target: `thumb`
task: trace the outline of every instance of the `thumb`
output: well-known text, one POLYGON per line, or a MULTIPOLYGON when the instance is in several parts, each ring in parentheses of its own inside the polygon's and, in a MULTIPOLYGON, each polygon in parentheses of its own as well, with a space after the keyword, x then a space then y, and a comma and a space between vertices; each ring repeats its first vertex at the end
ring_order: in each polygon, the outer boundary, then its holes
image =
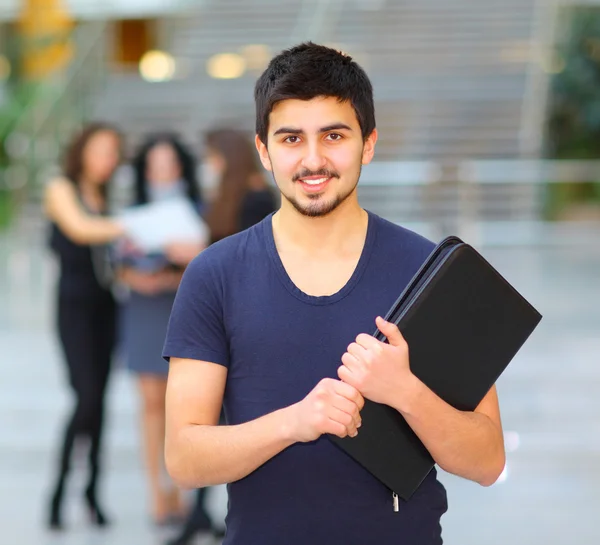
POLYGON ((404 338, 399 330, 395 324, 386 321, 382 318, 378 316, 376 319, 376 324, 379 330, 385 335, 388 340, 389 344, 393 346, 399 346, 405 342, 404 338))

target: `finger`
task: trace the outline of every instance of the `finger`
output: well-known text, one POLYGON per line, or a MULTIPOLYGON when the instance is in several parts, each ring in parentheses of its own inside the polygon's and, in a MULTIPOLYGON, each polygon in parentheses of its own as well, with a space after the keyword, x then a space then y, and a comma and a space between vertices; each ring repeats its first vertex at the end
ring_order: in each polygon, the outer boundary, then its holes
POLYGON ((342 365, 337 369, 337 373, 340 380, 349 385, 360 391, 358 388, 358 374, 349 369, 346 365, 342 365))
POLYGON ((324 433, 326 433, 337 436, 343 438, 348 436, 348 431, 346 427, 338 422, 328 419, 327 418, 326 425, 326 429, 324 433))
POLYGON ((368 351, 362 346, 356 343, 352 343, 347 347, 347 352, 354 356, 360 363, 366 363, 369 358, 368 351))
POLYGON ((405 344, 405 340, 401 333, 395 324, 386 321, 380 317, 376 317, 376 324, 379 330, 385 335, 388 340, 389 344, 393 346, 399 346, 405 344))
POLYGON ((368 351, 372 351, 379 354, 383 349, 383 344, 372 336, 365 334, 359 334, 356 339, 356 343, 363 348, 368 351))
POLYGON ((347 367, 350 372, 357 372, 362 369, 363 365, 353 354, 347 352, 343 354, 341 359, 342 363, 347 367))
POLYGON ((364 405, 364 401, 363 397, 357 389, 349 384, 341 381, 334 381, 334 391, 338 394, 355 403, 360 411, 364 405))
MULTIPOLYGON (((341 365, 337 370, 339 378, 346 384, 351 386, 356 389, 359 393, 363 391, 364 385, 364 373, 359 372, 357 373, 350 370, 344 365, 341 365)), ((361 409, 360 400, 353 401, 353 402, 358 411, 361 409)))
POLYGON ((358 407, 354 402, 347 399, 341 396, 335 396, 332 401, 331 406, 344 412, 353 418, 355 427, 360 427, 362 421, 358 407))
POLYGON ((347 413, 335 407, 330 407, 327 413, 328 418, 332 421, 343 425, 346 429, 346 434, 352 437, 356 436, 358 430, 355 421, 353 417, 347 413))
POLYGON ((356 377, 345 365, 341 365, 337 371, 338 376, 343 382, 352 386, 356 388, 357 384, 356 377))

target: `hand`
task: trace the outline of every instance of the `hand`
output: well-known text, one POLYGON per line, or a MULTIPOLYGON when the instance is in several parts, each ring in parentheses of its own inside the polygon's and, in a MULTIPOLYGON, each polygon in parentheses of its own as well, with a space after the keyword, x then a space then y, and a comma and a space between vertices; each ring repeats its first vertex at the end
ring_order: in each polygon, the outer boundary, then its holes
POLYGON ((115 233, 114 240, 118 240, 126 236, 127 232, 125 227, 122 223, 115 219, 111 219, 109 220, 113 225, 113 226, 115 233))
POLYGON ((127 270, 122 276, 123 282, 129 286, 134 291, 144 295, 155 295, 164 290, 164 280, 161 276, 161 273, 144 273, 133 270, 127 270))
POLYGON ((174 242, 167 245, 165 249, 165 255, 170 262, 177 265, 188 265, 205 247, 205 245, 199 242, 174 242))
POLYGON ((292 433, 294 440, 300 442, 309 442, 317 439, 323 434, 331 434, 340 437, 355 437, 361 424, 360 411, 364 405, 364 399, 355 388, 335 379, 327 378, 320 381, 314 389, 301 401, 289 407, 291 411, 292 433))
POLYGON ((126 255, 137 256, 141 256, 145 253, 135 245, 132 240, 126 237, 121 238, 119 242, 119 251, 126 255))
POLYGON ((181 273, 176 271, 165 270, 155 274, 158 276, 157 281, 160 287, 160 291, 166 292, 169 291, 177 291, 178 288, 181 281, 182 275, 181 273))
POLYGON ((349 345, 347 351, 342 357, 342 365, 338 370, 338 375, 341 380, 357 389, 363 396, 373 401, 395 407, 399 398, 407 387, 412 384, 414 376, 410 370, 408 345, 396 325, 377 317, 376 324, 380 331, 387 337, 389 344, 381 342, 370 335, 364 334, 357 335, 356 342, 349 345))

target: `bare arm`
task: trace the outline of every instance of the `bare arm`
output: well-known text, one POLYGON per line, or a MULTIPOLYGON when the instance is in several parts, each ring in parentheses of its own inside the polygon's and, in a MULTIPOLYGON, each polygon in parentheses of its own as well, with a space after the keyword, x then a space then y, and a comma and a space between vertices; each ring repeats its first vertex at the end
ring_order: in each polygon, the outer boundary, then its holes
POLYGON ((171 358, 166 397, 166 438, 165 455, 167 467, 174 480, 184 487, 198 487, 235 481, 247 475, 278 453, 293 443, 282 410, 238 426, 217 426, 219 418, 227 373, 227 369, 221 365, 193 360, 171 358))
POLYGON ((123 233, 123 228, 115 221, 105 218, 99 218, 88 215, 78 202, 76 192, 69 181, 62 179, 57 179, 49 183, 44 196, 44 206, 47 216, 56 223, 62 232, 76 244, 103 244, 119 238, 123 233))
POLYGON ((333 433, 340 436, 355 435, 360 421, 359 412, 363 402, 362 398, 354 388, 333 379, 326 379, 320 382, 306 398, 296 404, 240 425, 218 426, 227 373, 227 368, 217 364, 189 359, 171 358, 166 397, 166 431, 165 454, 167 470, 176 483, 184 487, 199 487, 236 481, 248 475, 277 454, 298 441, 312 441, 324 433, 333 433))
POLYGON ((505 462, 503 435, 496 387, 493 386, 474 412, 460 411, 445 402, 421 382, 417 378, 412 388, 412 395, 407 396, 397 408, 427 448, 439 466, 446 471, 479 483, 485 487, 494 483, 503 469, 505 462))
POLYGON ((494 385, 474 411, 459 411, 440 398, 410 371, 409 358, 409 347, 396 326, 377 317, 376 325, 388 339, 389 344, 383 343, 369 335, 361 334, 342 357, 343 366, 337 370, 341 379, 357 388, 366 398, 391 406, 400 412, 431 454, 438 465, 449 472, 487 486, 494 483, 504 468, 505 458, 502 429, 498 399, 494 385))

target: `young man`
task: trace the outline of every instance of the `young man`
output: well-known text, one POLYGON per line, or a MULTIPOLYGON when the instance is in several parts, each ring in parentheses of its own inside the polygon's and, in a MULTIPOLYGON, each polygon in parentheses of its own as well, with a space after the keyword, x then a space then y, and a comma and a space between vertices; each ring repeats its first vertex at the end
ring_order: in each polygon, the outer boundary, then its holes
POLYGON ((494 482, 504 467, 503 439, 496 390, 492 388, 475 412, 461 412, 447 405, 410 372, 408 347, 398 329, 381 318, 435 246, 430 241, 361 209, 356 190, 362 165, 371 162, 377 140, 371 83, 362 69, 347 56, 309 42, 276 56, 256 84, 256 144, 263 165, 272 172, 283 198, 280 210, 254 227, 209 247, 188 267, 175 302, 164 351, 171 363, 167 392, 166 462, 171 476, 182 486, 197 487, 230 482, 226 545, 441 544, 440 519, 447 507, 445 490, 432 470, 413 497, 394 512, 391 492, 327 438, 328 433, 342 437, 360 433, 360 411, 366 397, 399 410, 443 469, 488 486, 494 482), (378 326, 391 344, 381 343, 368 334, 378 326), (216 426, 223 402, 228 425, 216 426))

